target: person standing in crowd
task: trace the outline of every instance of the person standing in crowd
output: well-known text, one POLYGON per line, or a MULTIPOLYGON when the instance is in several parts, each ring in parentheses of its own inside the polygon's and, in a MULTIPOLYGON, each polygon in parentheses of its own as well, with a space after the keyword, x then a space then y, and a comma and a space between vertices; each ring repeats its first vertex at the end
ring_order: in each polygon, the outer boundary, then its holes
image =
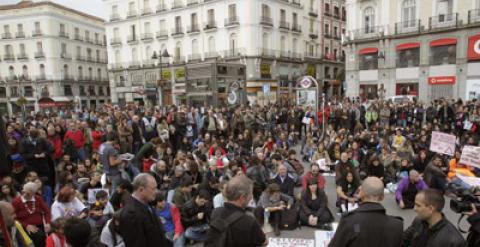
POLYGON ((113 131, 107 134, 106 142, 103 145, 102 155, 101 153, 100 159, 103 165, 104 172, 106 175, 108 180, 111 184, 111 192, 115 191, 122 178, 121 173, 119 167, 124 162, 119 159, 117 150, 114 146, 114 142, 116 139, 116 135, 113 131))
POLYGON ((386 246, 393 247, 397 247, 401 246, 403 229, 403 220, 387 215, 385 209, 381 204, 384 198, 384 187, 383 183, 379 178, 373 177, 369 177, 364 180, 361 186, 359 194, 362 203, 358 209, 350 212, 342 217, 334 236, 329 245, 331 247, 345 247, 349 246, 354 247, 360 246, 381 247, 386 246))
POLYGON ((84 161, 86 157, 85 149, 84 149, 86 141, 85 136, 82 130, 78 129, 77 123, 73 120, 69 123, 69 127, 64 137, 64 142, 67 142, 67 140, 70 140, 73 144, 76 150, 78 157, 81 161, 84 161))
POLYGON ((49 181, 54 181, 49 177, 50 173, 48 161, 50 155, 52 151, 52 148, 49 143, 46 139, 39 136, 38 130, 32 127, 29 131, 28 136, 23 139, 20 146, 20 152, 22 155, 27 169, 35 171, 41 177, 45 177, 49 179, 49 181))
POLYGON ((166 240, 164 230, 162 225, 155 213, 155 209, 149 204, 155 200, 157 186, 155 179, 149 174, 141 173, 133 180, 133 194, 127 201, 122 210, 120 217, 119 231, 125 242, 125 246, 148 247, 166 246, 166 240))
POLYGON ((253 198, 253 182, 245 176, 236 176, 227 182, 224 191, 226 201, 223 207, 216 208, 212 214, 210 222, 210 227, 207 234, 207 239, 204 244, 205 247, 220 247, 224 246, 235 247, 250 247, 267 246, 268 241, 258 222, 255 218, 245 213, 246 207, 253 198), (230 237, 225 239, 225 242, 219 242, 223 232, 228 232, 230 237))
POLYGON ((464 238, 454 225, 446 219, 442 211, 445 204, 445 199, 441 192, 434 189, 426 189, 418 193, 415 198, 415 205, 414 209, 417 214, 417 216, 410 227, 404 232, 402 247, 462 247, 466 245, 464 238))
POLYGON ((419 173, 415 170, 410 170, 408 177, 404 177, 399 183, 395 194, 396 196, 396 200, 398 204, 401 209, 410 209, 414 207, 414 203, 417 193, 427 188, 428 187, 421 177, 419 173))

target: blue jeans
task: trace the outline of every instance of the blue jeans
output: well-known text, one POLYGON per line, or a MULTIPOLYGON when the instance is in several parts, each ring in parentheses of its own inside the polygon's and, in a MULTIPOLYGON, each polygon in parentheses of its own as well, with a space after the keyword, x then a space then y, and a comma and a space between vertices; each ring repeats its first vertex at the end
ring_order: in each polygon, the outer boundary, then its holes
POLYGON ((184 234, 182 234, 175 240, 173 240, 174 236, 174 231, 170 232, 167 232, 166 234, 166 238, 173 243, 173 247, 184 247, 185 245, 185 239, 184 234))
POLYGON ((86 153, 84 148, 81 148, 77 150, 77 155, 78 153, 79 160, 84 161, 85 161, 86 157, 86 153))
POLYGON ((185 232, 185 237, 192 240, 202 242, 206 241, 207 237, 207 233, 209 228, 209 225, 208 224, 205 224, 197 226, 189 227, 188 227, 185 232))

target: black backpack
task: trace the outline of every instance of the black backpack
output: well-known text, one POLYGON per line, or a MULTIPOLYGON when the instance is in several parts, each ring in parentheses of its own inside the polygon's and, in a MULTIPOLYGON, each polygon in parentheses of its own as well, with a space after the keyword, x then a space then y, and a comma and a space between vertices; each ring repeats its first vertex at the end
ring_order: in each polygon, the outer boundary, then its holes
POLYGON ((229 226, 240 219, 245 213, 239 211, 235 211, 235 212, 225 218, 218 217, 210 223, 209 236, 209 241, 204 243, 204 247, 222 247, 232 245, 227 243, 232 242, 229 226))
POLYGON ((285 208, 284 210, 280 212, 281 214, 281 218, 279 228, 282 230, 295 230, 298 226, 299 219, 298 216, 298 206, 297 204, 293 204, 290 209, 285 208))

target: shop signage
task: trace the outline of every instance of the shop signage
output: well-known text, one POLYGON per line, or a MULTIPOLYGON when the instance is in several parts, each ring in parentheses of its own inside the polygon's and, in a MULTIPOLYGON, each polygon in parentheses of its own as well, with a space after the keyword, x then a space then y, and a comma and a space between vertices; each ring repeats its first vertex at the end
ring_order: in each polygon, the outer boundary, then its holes
POLYGON ((437 77, 429 77, 428 79, 428 83, 431 85, 452 85, 456 83, 456 77, 454 76, 439 76, 437 77))
POLYGON ((270 78, 271 76, 271 71, 270 64, 265 63, 261 63, 263 64, 260 64, 260 69, 261 77, 264 78, 270 78))
POLYGON ((185 79, 185 68, 177 68, 179 69, 175 69, 175 79, 178 81, 184 81, 185 79))
POLYGON ((480 60, 480 34, 469 37, 467 56, 468 60, 480 60))
POLYGON ((165 80, 171 80, 171 75, 172 77, 170 69, 165 69, 163 70, 162 71, 162 79, 165 80))

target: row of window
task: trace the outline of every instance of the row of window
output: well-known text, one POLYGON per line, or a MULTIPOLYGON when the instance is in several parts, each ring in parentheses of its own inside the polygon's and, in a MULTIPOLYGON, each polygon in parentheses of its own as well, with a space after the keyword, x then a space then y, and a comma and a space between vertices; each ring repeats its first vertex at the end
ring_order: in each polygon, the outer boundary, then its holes
MULTIPOLYGON (((96 32, 94 33, 88 30, 84 30, 82 35, 80 28, 76 27, 74 29, 74 35, 73 39, 81 41, 84 41, 96 44, 105 45, 106 43, 106 35, 100 36, 102 35, 96 32), (94 35, 91 37, 91 33, 94 35)), ((14 36, 11 31, 10 25, 6 24, 3 27, 3 31, 2 38, 5 39, 13 38, 14 36)), ((17 29, 15 33, 15 37, 20 38, 25 38, 26 36, 24 30, 24 24, 22 23, 17 24, 17 29)), ((59 25, 59 36, 66 38, 70 38, 69 32, 66 28, 65 24, 61 23, 59 25)), ((41 35, 43 34, 41 26, 41 23, 38 21, 34 23, 34 30, 31 36, 41 35)))
MULTIPOLYGON (((435 65, 450 64, 456 64, 456 44, 446 45, 430 47, 430 51, 429 64, 435 66, 435 65)), ((396 55, 396 67, 399 68, 418 67, 420 63, 420 48, 414 48, 410 49, 397 50, 396 55)), ((378 61, 379 57, 377 52, 373 53, 360 55, 359 66, 359 70, 371 70, 378 69, 378 61)), ((385 59, 384 56, 380 58, 385 59)))
MULTIPOLYGON (((44 80, 48 78, 46 78, 45 65, 41 63, 38 68, 39 75, 35 78, 31 78, 29 74, 28 66, 23 64, 21 74, 17 74, 14 66, 9 66, 8 75, 5 79, 8 80, 29 80, 33 79, 40 80, 44 80)), ((93 72, 95 70, 91 67, 88 67, 85 76, 83 66, 78 66, 76 71, 78 76, 76 76, 77 80, 87 79, 96 80, 107 80, 103 77, 102 68, 97 68, 96 77, 95 79, 93 72)), ((73 75, 72 77, 69 66, 70 65, 64 64, 63 68, 61 71, 63 79, 73 79, 73 75)), ((104 75, 107 75, 106 71, 104 75)))
MULTIPOLYGON (((85 50, 86 52, 86 59, 82 55, 82 47, 77 45, 76 50, 76 56, 77 60, 85 59, 88 61, 106 63, 106 59, 102 59, 101 50, 97 49, 94 54, 92 49, 87 47, 85 50), (93 58, 95 54, 95 59, 93 58)), ((9 60, 14 60, 15 58, 14 46, 9 44, 4 46, 4 55, 3 59, 8 61, 9 60)), ((20 43, 18 49, 19 47, 19 53, 15 55, 18 60, 27 59, 28 57, 25 44, 20 43)), ((42 58, 45 56, 43 48, 43 43, 40 41, 36 43, 36 51, 34 54, 34 58, 42 58)), ((67 44, 65 43, 61 43, 60 56, 65 59, 72 59, 71 54, 68 53, 67 44)), ((108 57, 105 51, 103 56, 104 58, 108 57)))
MULTIPOLYGON (((97 86, 79 86, 78 94, 81 96, 110 96, 110 88, 106 86, 107 87, 97 86)), ((34 97, 34 88, 31 86, 17 87, 19 86, 9 86, 10 93, 8 97, 18 97, 22 96, 27 97, 34 97)), ((72 85, 63 85, 64 96, 73 96, 73 91, 72 85)), ((0 99, 7 98, 7 87, 0 87, 0 99)), ((41 97, 50 97, 49 92, 47 87, 42 88, 40 93, 41 97)))

